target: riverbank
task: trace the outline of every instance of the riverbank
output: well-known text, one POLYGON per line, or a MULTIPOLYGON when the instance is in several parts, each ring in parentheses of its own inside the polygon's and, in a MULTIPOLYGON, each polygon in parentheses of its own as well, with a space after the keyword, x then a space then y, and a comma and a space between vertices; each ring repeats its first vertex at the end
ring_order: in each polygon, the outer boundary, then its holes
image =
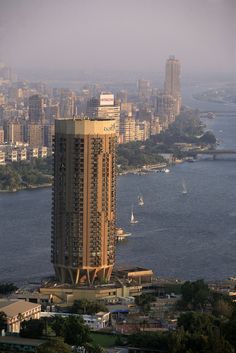
POLYGON ((11 193, 27 190, 29 190, 43 188, 50 188, 52 185, 52 183, 46 183, 44 184, 36 185, 26 186, 28 187, 23 187, 11 190, 0 190, 0 193, 11 193))
POLYGON ((162 170, 168 166, 168 163, 159 163, 157 164, 153 164, 145 165, 141 167, 137 168, 129 168, 125 170, 118 172, 118 175, 137 174, 144 175, 150 172, 157 170, 161 171, 162 170))

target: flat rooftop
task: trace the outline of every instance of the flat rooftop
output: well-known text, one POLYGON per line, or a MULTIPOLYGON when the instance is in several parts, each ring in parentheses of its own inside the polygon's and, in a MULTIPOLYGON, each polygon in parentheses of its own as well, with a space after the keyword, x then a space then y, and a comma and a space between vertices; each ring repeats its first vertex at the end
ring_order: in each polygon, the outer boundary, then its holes
POLYGON ((40 304, 28 302, 21 300, 0 300, 0 311, 3 311, 6 315, 8 317, 14 317, 18 315, 19 313, 23 313, 41 306, 40 304))
POLYGON ((0 336, 0 345, 1 343, 10 344, 14 344, 28 346, 33 346, 37 347, 46 342, 45 340, 37 339, 33 339, 23 338, 15 336, 0 336))

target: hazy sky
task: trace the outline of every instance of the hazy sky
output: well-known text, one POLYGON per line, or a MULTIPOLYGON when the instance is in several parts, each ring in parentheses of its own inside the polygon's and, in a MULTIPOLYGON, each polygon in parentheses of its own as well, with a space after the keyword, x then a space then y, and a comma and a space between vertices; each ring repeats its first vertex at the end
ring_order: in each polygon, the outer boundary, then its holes
POLYGON ((0 0, 0 59, 13 66, 20 69, 31 69, 36 71, 49 70, 71 71, 86 70, 136 70, 141 72, 150 71, 163 71, 166 58, 172 53, 181 60, 185 72, 234 72, 236 65, 235 49, 236 43, 236 0, 0 0))

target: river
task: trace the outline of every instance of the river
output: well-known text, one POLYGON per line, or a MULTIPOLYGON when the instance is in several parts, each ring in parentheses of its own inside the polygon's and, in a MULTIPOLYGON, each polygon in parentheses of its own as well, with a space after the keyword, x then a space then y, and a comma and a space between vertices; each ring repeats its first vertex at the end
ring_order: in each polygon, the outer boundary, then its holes
MULTIPOLYGON (((194 163, 185 163, 172 167, 170 174, 160 173, 154 173, 142 176, 134 175, 121 176, 118 180, 118 225, 133 234, 128 240, 117 245, 116 261, 118 266, 142 266, 150 268, 159 276, 172 277, 184 279, 192 279, 203 278, 207 280, 236 276, 236 156, 230 157, 225 156, 214 161, 209 158, 202 159, 194 163), (132 204, 139 223, 131 226, 129 223, 132 204), (144 207, 137 206, 137 197, 139 193, 144 194, 144 207), (182 180, 186 182, 187 194, 182 194, 182 180)), ((52 267, 50 263, 50 233, 51 189, 26 190, 14 193, 0 193, 0 281, 14 281, 18 283, 35 280, 53 273, 52 267)), ((198 107, 203 110, 222 111, 222 115, 217 115, 216 119, 207 121, 207 128, 213 131, 221 141, 220 148, 236 148, 236 116, 231 112, 236 111, 236 107, 196 101, 192 99, 191 93, 201 88, 191 86, 192 90, 185 88, 184 103, 194 107, 198 107)))

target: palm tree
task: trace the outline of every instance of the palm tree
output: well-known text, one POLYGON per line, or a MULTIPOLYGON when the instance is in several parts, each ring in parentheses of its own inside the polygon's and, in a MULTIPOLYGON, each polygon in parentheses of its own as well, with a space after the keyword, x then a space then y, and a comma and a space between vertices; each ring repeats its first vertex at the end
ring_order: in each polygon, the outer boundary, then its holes
POLYGON ((21 324, 24 319, 24 317, 22 313, 18 313, 17 318, 19 322, 20 330, 21 328, 21 324))
POLYGON ((6 321, 7 317, 5 313, 2 311, 0 311, 0 331, 4 329, 6 329, 6 321))

